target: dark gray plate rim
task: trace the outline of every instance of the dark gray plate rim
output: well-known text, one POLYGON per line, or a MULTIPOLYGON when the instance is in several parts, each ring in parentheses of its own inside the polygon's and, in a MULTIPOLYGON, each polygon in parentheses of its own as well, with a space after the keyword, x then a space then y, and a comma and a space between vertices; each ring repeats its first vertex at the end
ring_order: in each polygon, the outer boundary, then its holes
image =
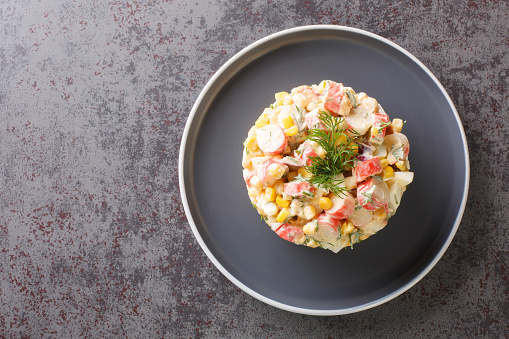
POLYGON ((393 299, 405 292, 422 279, 437 263, 443 255, 450 244, 456 233, 463 215, 468 195, 470 172, 468 149, 465 135, 461 121, 455 107, 446 91, 429 69, 410 53, 398 45, 384 38, 372 33, 359 29, 344 26, 326 25, 315 25, 292 28, 270 35, 251 44, 236 54, 221 67, 206 84, 193 106, 185 127, 181 143, 179 158, 179 184, 181 196, 187 218, 194 235, 204 252, 221 273, 237 286, 250 295, 263 302, 281 309, 297 313, 313 315, 342 315, 362 311, 375 307, 393 299), (193 163, 192 154, 187 154, 186 149, 192 149, 195 140, 190 132, 192 127, 200 123, 206 113, 207 107, 202 107, 203 102, 215 96, 228 79, 227 73, 229 69, 236 67, 241 63, 245 65, 250 63, 260 55, 252 52, 267 44, 272 44, 271 51, 292 42, 287 37, 295 39, 296 36, 313 34, 314 30, 327 31, 332 35, 336 32, 351 32, 371 38, 390 46, 408 57, 424 71, 440 90, 443 96, 447 101, 454 116, 461 134, 465 163, 465 176, 462 199, 454 224, 448 237, 435 257, 421 272, 405 285, 382 298, 354 307, 339 309, 331 309, 322 310, 303 308, 285 304, 269 298, 246 286, 227 270, 217 259, 205 243, 197 227, 190 208, 192 201, 188 199, 188 191, 193 190, 187 179, 190 172, 186 165, 193 163))

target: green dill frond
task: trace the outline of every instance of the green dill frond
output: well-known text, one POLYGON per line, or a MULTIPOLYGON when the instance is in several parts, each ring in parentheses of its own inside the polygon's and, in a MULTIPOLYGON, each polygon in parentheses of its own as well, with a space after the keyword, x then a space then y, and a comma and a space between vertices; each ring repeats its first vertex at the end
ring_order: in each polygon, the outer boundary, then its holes
POLYGON ((391 121, 383 123, 382 123, 378 129, 378 132, 381 133, 382 133, 383 129, 389 126, 390 124, 391 126, 391 121))
POLYGON ((345 91, 346 94, 350 100, 352 105, 352 107, 356 108, 359 104, 356 99, 354 93, 351 93, 351 92, 347 90, 348 91, 345 91))
POLYGON ((353 250, 353 245, 360 242, 359 238, 362 236, 362 232, 359 230, 355 232, 350 234, 349 236, 350 240, 350 246, 353 250))
POLYGON ((318 117, 327 130, 323 130, 318 128, 310 129, 306 139, 315 142, 325 150, 326 154, 325 158, 314 156, 310 158, 312 164, 303 167, 312 174, 311 178, 307 180, 310 184, 319 186, 325 189, 333 192, 337 196, 345 194, 346 188, 341 186, 345 179, 337 179, 337 176, 345 172, 345 167, 353 167, 353 162, 355 158, 354 148, 351 144, 351 139, 346 135, 343 118, 333 117, 329 112, 320 112, 318 117), (339 138, 342 138, 341 142, 337 143, 339 138))

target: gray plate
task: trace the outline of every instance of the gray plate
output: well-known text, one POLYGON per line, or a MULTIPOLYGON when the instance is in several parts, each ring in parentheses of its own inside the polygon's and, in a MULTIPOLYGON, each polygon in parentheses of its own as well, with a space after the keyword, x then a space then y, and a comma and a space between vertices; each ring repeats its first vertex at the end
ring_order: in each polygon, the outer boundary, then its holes
POLYGON ((195 103, 184 132, 181 148, 179 170, 181 194, 187 216, 194 233, 203 250, 222 273, 243 290, 266 303, 291 311, 308 314, 331 315, 350 313, 376 306, 399 295, 419 281, 438 261, 450 243, 459 225, 466 201, 469 178, 469 166, 467 144, 459 117, 448 95, 430 71, 408 52, 391 42, 368 32, 340 26, 307 26, 276 33, 249 46, 230 59, 210 80, 195 103), (264 108, 274 101, 274 93, 305 84, 315 84, 324 79, 335 80, 376 98, 392 119, 398 117, 407 121, 403 130, 410 142, 410 159, 415 178, 403 197, 401 206, 386 228, 364 242, 335 254, 329 251, 298 246, 281 239, 263 222, 251 205, 243 180, 241 162, 243 148, 242 143, 251 127, 264 108))

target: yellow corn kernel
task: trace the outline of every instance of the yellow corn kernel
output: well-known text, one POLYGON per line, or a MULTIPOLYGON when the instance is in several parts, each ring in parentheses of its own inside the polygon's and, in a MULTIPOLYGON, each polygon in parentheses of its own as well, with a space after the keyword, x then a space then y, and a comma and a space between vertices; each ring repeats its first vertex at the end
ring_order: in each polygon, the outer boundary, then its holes
POLYGON ((379 132, 377 128, 374 126, 372 126, 371 130, 371 134, 374 138, 375 137, 377 136, 379 132))
POLYGON ((332 200, 327 197, 321 197, 319 200, 319 207, 322 209, 326 210, 331 208, 332 206, 332 200))
POLYGON ((404 124, 404 123, 401 119, 395 118, 392 122, 393 132, 396 133, 400 133, 404 124))
POLYGON ((383 169, 383 173, 382 175, 383 179, 386 179, 392 177, 394 175, 394 171, 392 167, 390 166, 388 166, 383 169))
POLYGON ((346 222, 341 225, 341 232, 343 235, 348 234, 349 234, 354 230, 354 226, 353 225, 351 222, 346 222))
POLYGON ((275 93, 275 98, 278 105, 282 105, 284 101, 284 100, 288 94, 288 93, 284 91, 282 92, 275 93))
POLYGON ((358 145, 352 142, 352 143, 349 144, 350 148, 354 154, 358 154, 358 145))
POLYGON ((315 207, 311 205, 307 205, 304 209, 304 216, 309 220, 313 218, 316 214, 316 212, 315 207))
POLYGON ((289 209, 285 207, 284 209, 283 207, 276 218, 276 221, 280 223, 283 223, 285 221, 289 214, 289 209))
POLYGON ((287 129, 293 126, 294 124, 292 117, 289 115, 286 116, 282 118, 283 127, 286 129, 287 129))
POLYGON ((312 174, 304 169, 303 167, 302 167, 298 169, 298 175, 299 173, 302 177, 307 178, 311 178, 312 174))
POLYGON ((359 237, 359 241, 362 241, 367 239, 368 237, 369 239, 369 235, 365 234, 359 237))
POLYGON ((280 207, 285 208, 289 207, 290 205, 290 201, 288 200, 284 200, 281 194, 276 197, 276 202, 280 207))
POLYGON ((255 123, 255 124, 257 128, 261 128, 265 126, 269 123, 269 116, 266 114, 262 114, 255 123))
POLYGON ((273 178, 278 179, 282 177, 284 175, 285 171, 284 167, 279 164, 275 163, 269 165, 268 170, 269 173, 273 178))
POLYGON ((405 171, 406 169, 406 167, 404 161, 400 160, 395 163, 396 167, 402 171, 405 171))
POLYGON ((265 191, 265 192, 264 196, 265 200, 270 201, 274 201, 276 197, 276 193, 275 189, 271 187, 267 187, 265 191))
POLYGON ((288 181, 293 181, 294 179, 298 174, 298 172, 296 171, 291 171, 293 172, 289 172, 287 176, 288 181))
POLYGON ((341 144, 347 142, 348 138, 345 134, 340 134, 335 142, 335 146, 339 146, 341 144))
POLYGON ((389 164, 389 161, 386 159, 382 159, 381 161, 381 165, 384 170, 389 164))
POLYGON ((286 135, 289 136, 293 136, 297 134, 298 132, 298 127, 294 125, 292 126, 291 127, 284 130, 286 135))
POLYGON ((254 137, 250 136, 245 140, 244 145, 245 147, 252 151, 255 151, 258 147, 257 143, 257 139, 254 137))
POLYGON ((304 225, 303 230, 303 232, 308 235, 313 235, 315 233, 316 225, 316 224, 311 222, 304 225))
POLYGON ((384 208, 380 208, 376 210, 375 210, 374 214, 376 218, 380 219, 385 219, 387 217, 387 213, 385 209, 384 208))

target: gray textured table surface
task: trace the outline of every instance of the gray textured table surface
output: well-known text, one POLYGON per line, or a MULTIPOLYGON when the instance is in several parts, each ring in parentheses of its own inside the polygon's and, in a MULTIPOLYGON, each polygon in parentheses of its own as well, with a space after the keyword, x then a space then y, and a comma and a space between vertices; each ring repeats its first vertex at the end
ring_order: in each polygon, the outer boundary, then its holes
MULTIPOLYGON (((2 0, 0 8, 0 337, 229 337, 233 338, 450 337, 483 337, 500 338, 508 335, 509 105, 509 4, 505 1, 430 0, 422 1, 273 1, 68 1, 2 0), (441 261, 421 282, 399 297, 383 305, 361 313, 334 317, 315 317, 289 313, 259 302, 230 283, 210 262, 194 239, 183 210, 176 175, 181 134, 194 100, 213 73, 236 52, 260 38, 283 29, 308 24, 340 24, 365 29, 396 42, 419 58, 440 80, 454 102, 465 127, 471 159, 471 186, 466 211, 457 235, 441 261)), ((448 169, 437 163, 435 176, 448 169)))

